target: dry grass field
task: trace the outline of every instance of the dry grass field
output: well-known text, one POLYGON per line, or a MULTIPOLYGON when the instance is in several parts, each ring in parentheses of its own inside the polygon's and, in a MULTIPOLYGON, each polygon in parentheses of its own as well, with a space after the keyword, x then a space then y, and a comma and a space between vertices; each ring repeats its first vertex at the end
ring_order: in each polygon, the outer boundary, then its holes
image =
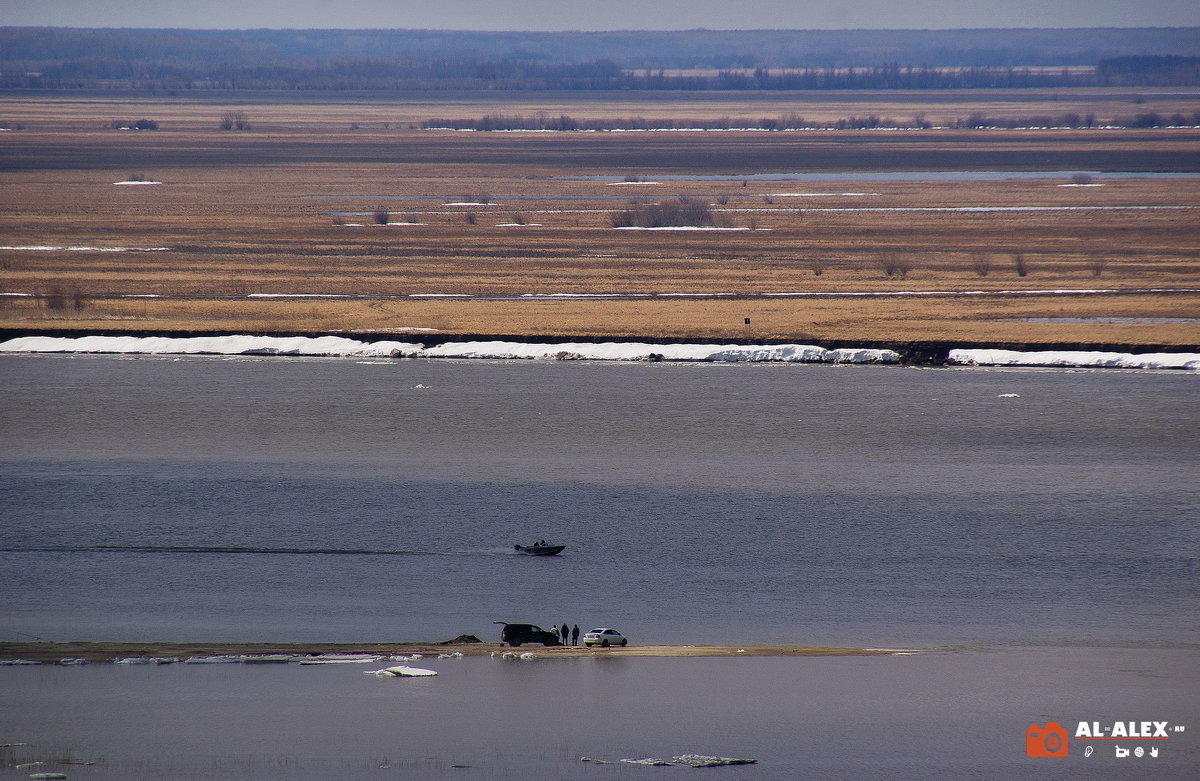
POLYGON ((413 129, 427 118, 544 111, 582 117, 654 116, 897 115, 1032 114, 1072 110, 1106 116, 1143 110, 1195 111, 1200 97, 1133 103, 1128 93, 1084 91, 1055 99, 1043 93, 902 94, 868 105, 864 95, 826 94, 797 106, 797 96, 646 99, 519 96, 500 106, 482 96, 309 100, 193 98, 0 97, 0 123, 22 128, 0 133, 0 327, 7 331, 345 332, 403 333, 410 328, 435 329, 437 339, 463 335, 543 338, 785 340, 1196 347, 1200 342, 1200 129, 1007 131, 993 130, 585 133, 475 133, 413 129), (612 214, 637 204, 683 197, 705 203, 722 230, 617 230, 612 214), (880 171, 1062 171, 1062 176, 979 181, 871 180, 880 171), (1105 177, 1073 182, 1070 171, 1192 172, 1188 178, 1105 177), (247 113, 251 131, 221 131, 217 122, 231 106, 247 113), (834 172, 845 178, 769 181, 752 174, 834 172), (158 131, 112 131, 112 118, 159 121, 158 131), (687 175, 720 175, 720 179, 674 180, 687 175), (161 184, 114 184, 134 178, 161 184))

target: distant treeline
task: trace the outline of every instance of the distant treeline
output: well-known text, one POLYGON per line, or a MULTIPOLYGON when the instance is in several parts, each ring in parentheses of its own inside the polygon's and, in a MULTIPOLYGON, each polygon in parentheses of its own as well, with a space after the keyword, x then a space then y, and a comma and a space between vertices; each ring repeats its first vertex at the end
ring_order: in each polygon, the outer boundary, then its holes
POLYGON ((145 68, 125 61, 98 61, 48 66, 42 71, 2 72, 0 88, 14 89, 251 90, 379 91, 384 90, 665 90, 672 91, 909 90, 1055 88, 1109 86, 1200 86, 1200 58, 1136 58, 1143 65, 1134 71, 1114 61, 1102 61, 1094 70, 973 67, 969 68, 914 67, 889 64, 863 68, 774 70, 762 67, 749 71, 719 71, 711 74, 669 73, 663 70, 627 71, 609 60, 566 64, 512 61, 495 62, 394 60, 390 61, 338 60, 305 65, 285 64, 238 68, 193 68, 167 63, 145 68), (1170 61, 1159 68, 1145 65, 1148 60, 1170 61))
MULTIPOLYGON (((540 113, 533 115, 488 114, 480 118, 430 119, 421 124, 423 128, 483 131, 557 131, 730 130, 742 129, 771 131, 815 129, 860 130, 891 128, 928 129, 936 126, 922 114, 899 120, 878 115, 854 116, 828 121, 809 121, 797 113, 765 118, 727 117, 689 120, 679 119, 649 119, 641 116, 607 119, 577 119, 565 114, 555 115, 540 113)), ((1091 113, 1083 114, 1070 112, 1057 115, 1000 117, 974 113, 969 116, 942 120, 949 128, 1082 128, 1107 127, 1138 128, 1200 126, 1200 112, 1165 114, 1147 112, 1101 120, 1091 113)))
POLYGON ((202 89, 353 90, 470 89, 545 90, 747 90, 900 89, 1187 85, 1200 84, 1200 28, 1041 30, 860 31, 716 31, 573 33, 307 30, 198 31, 180 30, 100 30, 0 27, 0 88, 179 90, 202 89))

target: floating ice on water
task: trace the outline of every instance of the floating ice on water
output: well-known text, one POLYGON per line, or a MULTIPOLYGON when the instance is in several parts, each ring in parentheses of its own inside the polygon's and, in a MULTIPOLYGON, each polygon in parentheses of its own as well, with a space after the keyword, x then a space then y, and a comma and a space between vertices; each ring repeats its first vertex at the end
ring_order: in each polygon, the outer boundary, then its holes
POLYGON ((302 658, 298 663, 302 665, 331 664, 366 663, 382 661, 382 657, 374 654, 322 654, 302 658))
POLYGON ((755 764, 758 760, 746 758, 735 758, 689 754, 673 757, 672 763, 679 764, 688 765, 692 767, 712 767, 728 765, 734 765, 755 764))
POLYGON ((436 671, 422 668, 418 668, 401 665, 374 671, 366 671, 365 674, 381 677, 432 677, 438 674, 436 671))
MULTIPOLYGON (((757 760, 746 758, 736 758, 689 754, 674 756, 671 760, 657 758, 621 759, 618 763, 643 766, 671 766, 684 765, 698 768, 703 767, 714 767, 732 765, 756 764, 757 760)), ((610 764, 602 760, 596 760, 582 756, 581 761, 602 764, 610 764)))

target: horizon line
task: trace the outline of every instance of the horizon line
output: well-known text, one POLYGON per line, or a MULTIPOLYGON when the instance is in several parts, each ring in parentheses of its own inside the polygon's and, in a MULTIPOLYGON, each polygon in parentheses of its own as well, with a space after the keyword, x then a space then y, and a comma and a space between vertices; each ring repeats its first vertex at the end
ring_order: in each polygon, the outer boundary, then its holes
POLYGON ((39 30, 44 29, 94 31, 122 30, 127 31, 246 32, 272 31, 283 32, 395 32, 543 34, 682 33, 746 33, 917 32, 933 33, 946 32, 1051 31, 1107 30, 1116 31, 1141 30, 1200 30, 1200 25, 1098 26, 1055 26, 1033 27, 1010 26, 974 27, 860 27, 854 28, 832 27, 797 28, 724 28, 706 27, 684 28, 646 28, 560 29, 546 30, 513 28, 509 29, 484 29, 461 27, 263 27, 171 27, 109 26, 74 26, 46 24, 0 25, 0 30, 39 30))

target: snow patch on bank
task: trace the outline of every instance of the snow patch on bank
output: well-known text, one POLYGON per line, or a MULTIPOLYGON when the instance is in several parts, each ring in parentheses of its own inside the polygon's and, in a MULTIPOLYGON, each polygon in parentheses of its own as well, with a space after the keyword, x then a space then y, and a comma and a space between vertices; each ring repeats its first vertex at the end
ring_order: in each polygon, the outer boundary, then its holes
MULTIPOLYGON (((340 336, 306 337, 277 337, 237 335, 186 338, 114 336, 58 337, 20 337, 0 343, 0 353, 91 353, 151 355, 236 355, 371 358, 404 357, 466 359, 715 362, 758 362, 848 364, 898 364, 901 356, 893 350, 848 348, 828 349, 814 345, 696 344, 657 344, 630 342, 586 343, 527 343, 503 341, 449 342, 430 347, 415 342, 385 341, 367 342, 340 336)), ((1159 353, 1143 354, 1073 351, 1022 351, 983 349, 957 349, 949 351, 948 364, 964 366, 1004 366, 1200 370, 1200 353, 1159 353)))
POLYGON ((0 250, 11 251, 43 251, 47 252, 54 251, 97 252, 160 252, 171 251, 170 247, 114 247, 78 246, 30 245, 6 246, 0 246, 0 250))
POLYGON ((89 336, 85 337, 22 337, 0 343, 0 353, 195 354, 367 357, 479 358, 488 359, 643 361, 873 363, 899 363, 899 355, 893 351, 872 349, 827 349, 809 345, 706 345, 702 344, 590 343, 535 344, 499 341, 453 342, 427 348, 417 343, 391 341, 365 342, 343 337, 285 337, 237 336, 174 338, 164 337, 89 336))
POLYGON ((948 358, 950 364, 977 366, 1010 366, 1145 369, 1173 369, 1200 370, 1200 353, 1159 353, 1139 354, 1079 351, 1032 351, 1028 352, 996 349, 959 349, 950 351, 948 358))
POLYGON ((365 342, 337 336, 311 337, 271 337, 242 335, 236 336, 193 337, 186 338, 106 336, 68 337, 22 337, 0 343, 0 352, 59 353, 245 355, 371 357, 391 357, 394 351, 404 354, 420 351, 421 344, 391 341, 365 342))
POLYGON ((735 345, 618 343, 575 343, 541 344, 495 341, 482 342, 449 342, 421 351, 419 357, 544 360, 673 361, 709 362, 805 362, 836 363, 899 363, 899 354, 889 350, 828 349, 807 345, 735 345))

